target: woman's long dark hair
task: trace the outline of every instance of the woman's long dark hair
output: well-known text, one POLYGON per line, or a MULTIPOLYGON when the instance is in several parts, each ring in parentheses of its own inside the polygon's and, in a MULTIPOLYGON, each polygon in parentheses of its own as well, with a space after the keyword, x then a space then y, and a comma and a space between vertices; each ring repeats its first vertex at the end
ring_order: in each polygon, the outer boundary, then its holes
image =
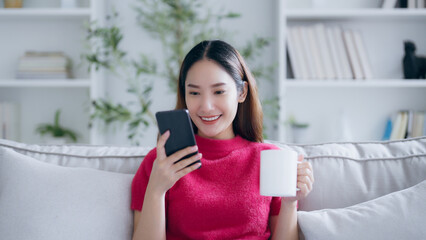
MULTIPOLYGON (((247 82, 248 90, 246 98, 244 102, 238 104, 238 108, 236 116, 233 122, 233 127, 234 133, 250 141, 259 142, 263 141, 262 129, 263 127, 263 114, 257 90, 256 82, 244 60, 237 50, 227 43, 220 40, 214 40, 210 41, 205 41, 201 42, 191 49, 183 61, 180 71, 178 82, 176 109, 183 109, 187 108, 185 98, 185 82, 187 74, 190 68, 198 61, 205 59, 213 60, 224 68, 227 73, 234 79, 238 92, 241 93, 244 88, 244 82, 247 82)), ((198 133, 198 129, 193 123, 194 133, 198 133)))

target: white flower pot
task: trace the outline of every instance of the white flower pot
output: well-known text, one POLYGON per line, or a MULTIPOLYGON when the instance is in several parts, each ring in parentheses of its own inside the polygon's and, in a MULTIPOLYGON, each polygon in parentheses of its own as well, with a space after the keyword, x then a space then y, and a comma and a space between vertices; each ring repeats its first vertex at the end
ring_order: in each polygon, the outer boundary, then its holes
POLYGON ((55 145, 62 145, 68 143, 67 138, 61 137, 45 136, 43 138, 43 142, 44 144, 55 145))
POLYGON ((291 127, 293 143, 307 143, 308 141, 308 127, 291 127))
POLYGON ((317 8, 322 9, 327 8, 327 1, 325 0, 312 0, 312 6, 313 8, 317 8))
POLYGON ((77 1, 75 0, 61 0, 61 7, 64 8, 76 8, 77 6, 77 1))

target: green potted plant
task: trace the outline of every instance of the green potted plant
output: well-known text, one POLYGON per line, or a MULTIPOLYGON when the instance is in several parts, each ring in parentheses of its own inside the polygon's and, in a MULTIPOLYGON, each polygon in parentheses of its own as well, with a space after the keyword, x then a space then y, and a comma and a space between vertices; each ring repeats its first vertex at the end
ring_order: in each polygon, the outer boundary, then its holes
POLYGON ((59 122, 61 110, 60 112, 59 108, 55 113, 54 122, 53 124, 41 124, 37 127, 36 132, 37 133, 41 135, 44 139, 45 144, 46 143, 53 144, 64 144, 70 141, 75 142, 77 142, 78 134, 74 132, 75 131, 62 127, 59 122))
POLYGON ((291 115, 288 120, 287 123, 289 124, 291 131, 292 139, 294 143, 306 143, 309 125, 310 124, 306 123, 298 122, 294 116, 295 115, 291 115))

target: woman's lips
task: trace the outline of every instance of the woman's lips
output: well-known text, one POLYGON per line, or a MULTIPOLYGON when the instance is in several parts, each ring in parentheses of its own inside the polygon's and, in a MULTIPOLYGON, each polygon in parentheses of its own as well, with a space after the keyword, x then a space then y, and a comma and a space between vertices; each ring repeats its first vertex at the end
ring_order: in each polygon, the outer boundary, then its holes
POLYGON ((222 115, 218 115, 214 116, 200 116, 200 118, 204 124, 208 124, 209 125, 214 124, 218 121, 221 116, 222 115))

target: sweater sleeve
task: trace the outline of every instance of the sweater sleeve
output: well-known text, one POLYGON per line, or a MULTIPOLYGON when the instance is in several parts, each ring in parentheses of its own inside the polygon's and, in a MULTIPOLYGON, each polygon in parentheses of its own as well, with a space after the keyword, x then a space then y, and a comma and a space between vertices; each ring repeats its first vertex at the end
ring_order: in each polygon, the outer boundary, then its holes
POLYGON ((154 161, 156 158, 156 149, 154 148, 146 155, 135 175, 132 182, 131 191, 131 209, 134 210, 141 211, 147 186, 148 184, 154 161))
POLYGON ((271 203, 270 206, 270 216, 274 216, 279 215, 281 204, 281 198, 279 197, 272 197, 271 203))
MULTIPOLYGON (((270 216, 275 216, 279 215, 281 204, 281 197, 273 197, 271 202, 270 209, 270 216)), ((297 201, 296 209, 298 210, 298 203, 297 201)))

